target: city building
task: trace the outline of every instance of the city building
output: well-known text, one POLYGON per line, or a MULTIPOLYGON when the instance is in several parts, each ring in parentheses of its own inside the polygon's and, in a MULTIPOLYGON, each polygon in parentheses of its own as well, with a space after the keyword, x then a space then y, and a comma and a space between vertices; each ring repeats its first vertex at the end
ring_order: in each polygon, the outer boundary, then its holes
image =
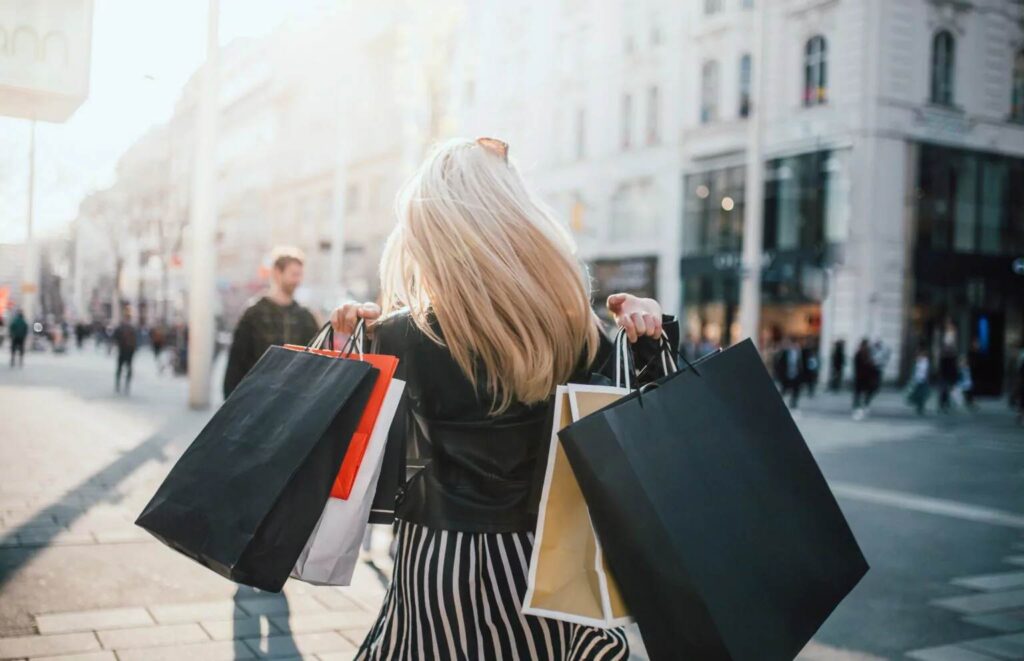
POLYGON ((458 115, 464 132, 499 136, 578 236, 581 252, 592 263, 601 294, 624 285, 659 296, 669 311, 681 313, 688 333, 724 345, 753 334, 766 351, 785 335, 828 349, 836 339, 845 339, 849 356, 859 339, 881 340, 892 352, 884 373, 890 379, 904 375, 918 346, 934 354, 947 341, 972 358, 979 391, 1000 393, 1007 364, 1022 336, 1024 301, 1024 93, 1024 6, 1010 0, 705 0, 686 2, 565 2, 505 6, 469 1, 454 75, 459 85, 458 115), (763 166, 761 329, 742 329, 738 320, 750 121, 758 112, 763 166), (751 53, 759 20, 763 22, 764 50, 751 53), (762 109, 752 95, 756 75, 764 88, 762 109))

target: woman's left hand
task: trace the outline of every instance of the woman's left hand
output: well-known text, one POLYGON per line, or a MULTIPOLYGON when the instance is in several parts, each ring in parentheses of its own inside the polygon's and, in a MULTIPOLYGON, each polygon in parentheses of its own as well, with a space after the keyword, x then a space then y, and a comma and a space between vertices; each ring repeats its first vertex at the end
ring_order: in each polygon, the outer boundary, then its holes
POLYGON ((625 330, 629 342, 634 343, 641 337, 660 338, 662 333, 662 310, 660 305, 656 300, 649 298, 639 298, 630 294, 618 293, 607 297, 607 308, 614 317, 617 325, 625 330))

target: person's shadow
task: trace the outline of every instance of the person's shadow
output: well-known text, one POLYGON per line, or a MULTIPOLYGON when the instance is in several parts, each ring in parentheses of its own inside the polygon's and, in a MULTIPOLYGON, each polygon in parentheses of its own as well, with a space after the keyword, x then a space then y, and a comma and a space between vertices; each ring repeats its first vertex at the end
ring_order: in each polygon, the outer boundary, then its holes
POLYGON ((239 585, 234 596, 233 629, 235 659, 251 659, 254 652, 259 656, 277 657, 299 657, 300 653, 287 627, 289 621, 290 613, 287 597, 282 593, 271 593, 247 586, 239 585), (260 632, 265 630, 267 634, 264 639, 260 632), (275 626, 274 621, 280 624, 275 626))

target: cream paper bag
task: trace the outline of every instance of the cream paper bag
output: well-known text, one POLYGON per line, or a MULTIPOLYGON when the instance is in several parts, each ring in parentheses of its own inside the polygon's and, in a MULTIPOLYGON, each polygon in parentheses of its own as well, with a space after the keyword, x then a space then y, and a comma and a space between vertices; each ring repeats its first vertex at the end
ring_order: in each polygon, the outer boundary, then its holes
POLYGON ((349 586, 351 582, 369 517, 389 432, 405 387, 404 381, 392 378, 387 391, 348 499, 329 498, 315 529, 310 536, 291 573, 291 577, 316 585, 349 586))
POLYGON ((563 449, 558 441, 557 432, 577 419, 601 408, 628 393, 628 388, 571 384, 556 387, 553 423, 547 466, 540 504, 537 527, 522 613, 574 623, 605 628, 619 627, 632 622, 618 589, 604 561, 599 543, 593 529, 587 506, 563 449))

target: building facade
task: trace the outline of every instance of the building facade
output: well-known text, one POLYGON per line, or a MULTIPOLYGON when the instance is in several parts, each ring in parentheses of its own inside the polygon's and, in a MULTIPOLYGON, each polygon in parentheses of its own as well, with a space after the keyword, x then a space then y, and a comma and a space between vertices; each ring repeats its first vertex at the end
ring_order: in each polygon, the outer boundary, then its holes
POLYGON ((469 3, 455 76, 463 92, 458 106, 465 131, 505 138, 528 174, 575 231, 583 256, 592 263, 599 293, 625 286, 657 295, 670 311, 682 314, 689 335, 725 345, 752 334, 766 350, 786 335, 827 350, 835 340, 845 339, 849 356, 861 338, 880 340, 893 351, 884 373, 890 380, 903 374, 921 345, 935 353, 944 342, 971 356, 981 392, 999 393, 1008 361, 1022 337, 1024 225, 1024 8, 1012 0, 714 0, 581 3, 568 0, 504 9, 483 2, 469 3), (763 176, 761 328, 741 329, 738 319, 750 121, 758 113, 763 176), (759 21, 765 34, 760 54, 751 51, 759 21), (764 100, 753 99, 754 76, 760 76, 764 100))

